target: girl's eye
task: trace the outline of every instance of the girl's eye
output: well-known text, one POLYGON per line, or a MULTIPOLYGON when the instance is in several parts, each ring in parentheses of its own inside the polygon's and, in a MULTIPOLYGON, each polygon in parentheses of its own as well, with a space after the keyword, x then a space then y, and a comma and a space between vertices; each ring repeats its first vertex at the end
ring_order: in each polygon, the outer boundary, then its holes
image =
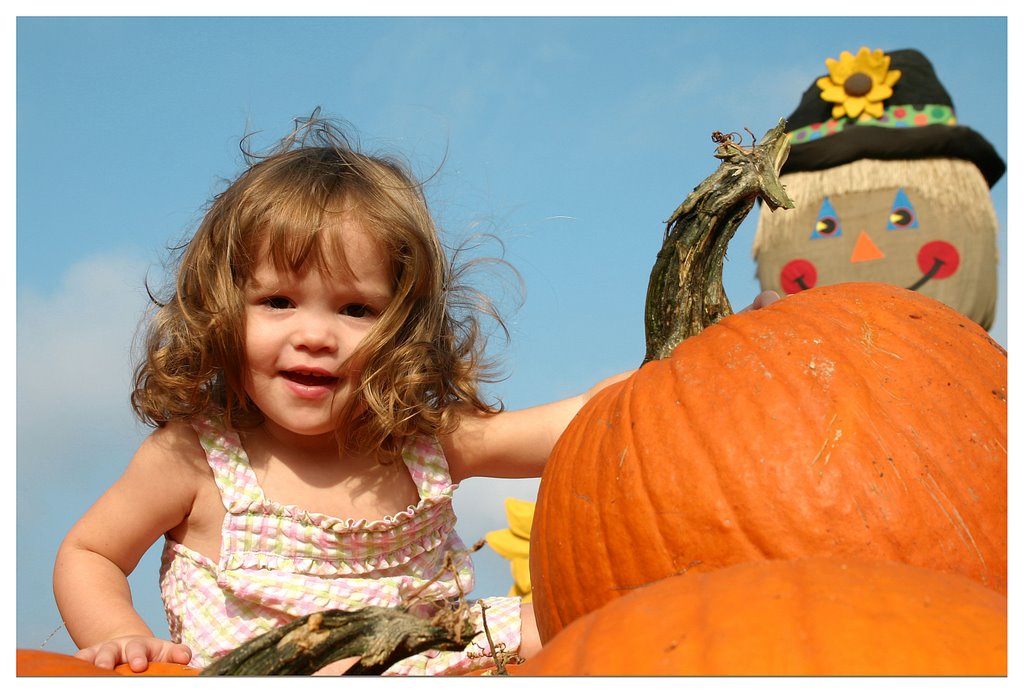
POLYGON ((262 303, 269 308, 274 309, 286 309, 294 307, 291 300, 286 297, 278 296, 264 298, 262 303))
POLYGON ((340 312, 343 315, 355 318, 365 318, 374 315, 373 309, 368 306, 360 304, 350 304, 342 308, 340 312))

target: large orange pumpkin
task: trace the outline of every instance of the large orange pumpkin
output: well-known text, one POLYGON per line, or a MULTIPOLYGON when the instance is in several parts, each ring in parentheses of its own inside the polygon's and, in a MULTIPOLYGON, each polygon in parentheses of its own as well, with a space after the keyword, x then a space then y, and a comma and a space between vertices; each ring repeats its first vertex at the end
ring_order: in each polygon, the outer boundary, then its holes
POLYGON ((575 621, 516 671, 515 675, 917 675, 1007 675, 1007 597, 965 577, 891 562, 809 558, 744 563, 710 572, 674 576, 636 590, 575 621))
POLYGON ((545 642, 573 620, 634 589, 665 577, 761 559, 825 556, 887 559, 966 575, 999 592, 1007 592, 1007 355, 980 327, 945 305, 917 293, 887 285, 865 283, 823 287, 793 295, 760 310, 732 315, 681 343, 669 358, 648 362, 631 377, 602 391, 582 409, 554 448, 540 486, 531 538, 531 572, 538 626, 545 642))

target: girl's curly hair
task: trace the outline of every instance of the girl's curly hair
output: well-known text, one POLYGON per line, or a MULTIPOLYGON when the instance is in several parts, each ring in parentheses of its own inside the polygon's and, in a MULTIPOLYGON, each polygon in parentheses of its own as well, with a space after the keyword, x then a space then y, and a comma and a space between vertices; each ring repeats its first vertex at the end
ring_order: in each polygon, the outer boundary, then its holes
POLYGON ((152 296, 154 307, 145 335, 144 354, 136 369, 131 404, 141 420, 156 426, 205 414, 222 416, 228 426, 241 429, 258 425, 264 418, 246 394, 244 286, 254 272, 259 252, 266 252, 279 271, 299 272, 313 268, 325 273, 339 260, 336 234, 329 222, 340 213, 355 214, 391 256, 394 269, 394 298, 352 358, 366 357, 360 383, 339 422, 340 445, 377 454, 381 461, 392 461, 411 437, 451 432, 463 407, 490 414, 502 410, 502 404, 483 401, 477 383, 496 380, 494 364, 485 360, 480 317, 485 314, 508 333, 492 303, 460 281, 468 266, 456 266, 443 249, 420 185, 403 164, 392 158, 355 152, 341 128, 315 113, 267 154, 245 152, 249 168, 225 190, 215 197, 192 239, 178 250, 176 281, 167 301, 152 296))

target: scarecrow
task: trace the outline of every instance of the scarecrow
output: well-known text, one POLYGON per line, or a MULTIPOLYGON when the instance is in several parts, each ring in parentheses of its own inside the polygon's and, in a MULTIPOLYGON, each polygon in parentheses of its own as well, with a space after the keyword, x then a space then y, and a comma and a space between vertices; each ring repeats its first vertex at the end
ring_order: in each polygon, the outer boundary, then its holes
MULTIPOLYGON (((998 221, 988 191, 1005 173, 1006 164, 987 140, 970 128, 957 123, 951 97, 939 81, 929 59, 914 49, 885 52, 862 47, 856 56, 844 51, 838 60, 827 58, 828 72, 808 88, 787 123, 791 147, 780 178, 796 209, 761 210, 753 245, 760 287, 786 295, 824 285, 855 281, 883 282, 913 289, 948 304, 989 330, 995 317, 998 221)), ((511 564, 513 583, 509 595, 529 596, 532 590, 529 572, 529 539, 535 503, 516 499, 506 499, 509 528, 487 533, 488 545, 511 564)))
POLYGON ((829 72, 809 87, 786 124, 792 146, 780 179, 797 208, 790 210, 761 210, 753 247, 760 287, 788 295, 818 286, 854 281, 882 282, 913 289, 949 305, 989 330, 995 316, 998 221, 988 192, 1005 172, 1005 163, 986 139, 970 128, 957 123, 953 103, 925 55, 913 49, 885 52, 861 47, 856 56, 848 52, 825 61, 829 72))

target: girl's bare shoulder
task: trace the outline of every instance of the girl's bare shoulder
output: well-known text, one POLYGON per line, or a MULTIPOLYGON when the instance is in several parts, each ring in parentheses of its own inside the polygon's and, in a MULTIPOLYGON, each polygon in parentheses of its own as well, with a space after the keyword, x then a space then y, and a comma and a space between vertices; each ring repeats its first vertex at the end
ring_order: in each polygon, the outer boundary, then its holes
POLYGON ((206 460, 206 454, 195 431, 187 422, 168 422, 152 432, 143 440, 132 461, 133 466, 148 469, 157 468, 162 470, 175 469, 179 474, 189 472, 205 475, 210 472, 206 460))

